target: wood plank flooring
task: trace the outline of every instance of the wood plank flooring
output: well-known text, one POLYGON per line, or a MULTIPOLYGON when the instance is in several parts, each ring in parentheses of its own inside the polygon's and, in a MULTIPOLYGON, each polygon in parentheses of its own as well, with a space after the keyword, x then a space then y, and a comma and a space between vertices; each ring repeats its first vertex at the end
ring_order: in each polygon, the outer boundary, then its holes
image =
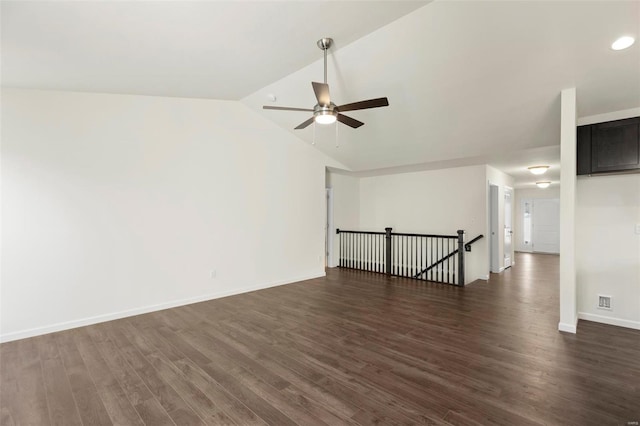
POLYGON ((625 425, 640 421, 640 331, 580 321, 577 335, 558 333, 558 256, 517 254, 515 266, 487 282, 475 282, 464 289, 356 271, 331 269, 327 277, 0 345, 0 425, 368 425, 373 424, 502 425, 625 425))

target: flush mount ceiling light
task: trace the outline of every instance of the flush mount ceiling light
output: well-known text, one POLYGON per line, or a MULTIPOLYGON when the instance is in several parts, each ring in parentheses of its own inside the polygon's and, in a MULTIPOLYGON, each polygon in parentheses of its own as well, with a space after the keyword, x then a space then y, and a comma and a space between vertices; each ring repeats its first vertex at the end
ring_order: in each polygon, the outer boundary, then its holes
POLYGON ((633 37, 629 36, 624 36, 617 39, 617 40, 612 43, 611 48, 614 50, 622 50, 628 48, 634 44, 635 40, 633 37))
POLYGON ((543 189, 548 188, 550 186, 551 182, 547 181, 539 181, 541 182, 536 182, 537 187, 543 189))
POLYGON ((536 175, 540 175, 545 173, 549 167, 550 166, 530 166, 532 167, 528 167, 528 169, 532 174, 536 175))

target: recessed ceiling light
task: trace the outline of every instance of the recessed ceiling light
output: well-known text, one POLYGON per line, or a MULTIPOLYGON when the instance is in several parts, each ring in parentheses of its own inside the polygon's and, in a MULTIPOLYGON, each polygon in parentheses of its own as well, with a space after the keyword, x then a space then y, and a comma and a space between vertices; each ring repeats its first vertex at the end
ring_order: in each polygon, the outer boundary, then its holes
POLYGON ((550 166, 530 166, 532 167, 528 167, 528 169, 532 174, 536 175, 540 175, 545 173, 549 167, 550 166))
POLYGON ((538 187, 539 188, 544 189, 550 186, 551 182, 547 181, 542 181, 540 182, 536 182, 536 184, 538 187))
POLYGON ((629 36, 624 36, 617 39, 617 40, 612 43, 611 48, 614 50, 622 50, 628 48, 634 44, 635 40, 633 37, 629 36))

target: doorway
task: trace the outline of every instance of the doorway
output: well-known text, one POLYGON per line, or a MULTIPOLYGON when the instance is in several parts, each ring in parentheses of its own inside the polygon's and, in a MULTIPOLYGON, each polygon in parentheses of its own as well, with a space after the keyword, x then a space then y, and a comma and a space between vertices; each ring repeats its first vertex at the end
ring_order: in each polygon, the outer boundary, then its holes
POLYGON ((559 254, 559 226, 560 210, 559 199, 555 198, 551 199, 544 199, 521 199, 521 214, 519 219, 522 226, 522 230, 520 239, 517 243, 519 247, 520 251, 530 252, 559 254))
POLYGON ((513 263, 512 255, 513 251, 512 205, 513 195, 513 189, 508 187, 503 187, 502 192, 499 186, 489 183, 489 222, 490 240, 489 244, 490 270, 493 273, 500 273, 505 269, 511 267, 513 263))
POLYGON ((512 238, 513 234, 512 221, 512 207, 513 191, 511 188, 505 187, 504 202, 504 269, 508 268, 512 266, 512 238))
POLYGON ((490 184, 489 189, 489 211, 490 245, 489 249, 490 255, 490 272, 497 273, 501 272, 499 252, 499 238, 500 234, 499 227, 499 187, 496 185, 490 184))

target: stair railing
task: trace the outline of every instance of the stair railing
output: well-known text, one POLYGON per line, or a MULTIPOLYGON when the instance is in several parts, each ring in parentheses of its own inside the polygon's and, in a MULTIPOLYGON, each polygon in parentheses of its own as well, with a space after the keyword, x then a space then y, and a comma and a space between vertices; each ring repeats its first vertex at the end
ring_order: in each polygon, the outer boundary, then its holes
POLYGON ((480 235, 465 244, 463 230, 458 230, 456 235, 417 234, 413 233, 394 233, 391 228, 385 228, 385 232, 341 230, 335 230, 340 236, 339 247, 340 251, 339 262, 339 267, 382 273, 389 275, 462 286, 465 282, 465 252, 471 251, 471 245, 484 236, 480 235))

